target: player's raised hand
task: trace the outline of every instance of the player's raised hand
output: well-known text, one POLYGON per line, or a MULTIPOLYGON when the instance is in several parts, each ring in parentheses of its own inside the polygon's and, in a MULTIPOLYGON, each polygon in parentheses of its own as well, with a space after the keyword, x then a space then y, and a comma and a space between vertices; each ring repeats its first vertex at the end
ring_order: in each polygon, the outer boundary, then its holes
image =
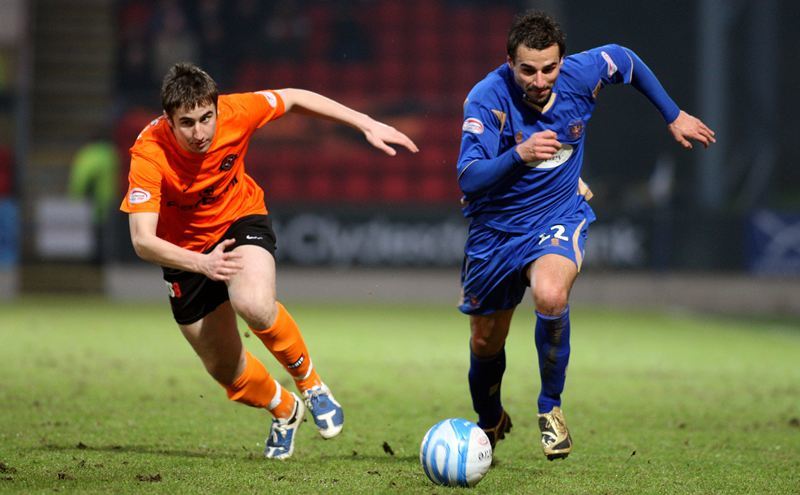
POLYGON ((225 250, 235 242, 235 239, 226 239, 221 242, 209 253, 203 256, 203 264, 201 267, 201 272, 212 280, 219 281, 228 281, 232 276, 243 268, 241 261, 241 254, 232 251, 226 252, 225 250))
POLYGON ((394 144, 402 146, 414 153, 419 151, 417 145, 403 133, 390 126, 380 122, 373 120, 363 131, 368 142, 377 148, 383 151, 390 156, 395 156, 397 151, 388 144, 394 144))
POLYGON ((681 110, 678 117, 668 126, 670 132, 678 143, 686 149, 692 149, 692 145, 691 140, 697 141, 707 148, 712 144, 716 142, 715 133, 699 119, 681 110))
POLYGON ((533 134, 527 139, 518 145, 516 149, 521 158, 526 162, 530 162, 550 159, 561 149, 562 145, 557 139, 557 133, 551 130, 545 130, 533 134))

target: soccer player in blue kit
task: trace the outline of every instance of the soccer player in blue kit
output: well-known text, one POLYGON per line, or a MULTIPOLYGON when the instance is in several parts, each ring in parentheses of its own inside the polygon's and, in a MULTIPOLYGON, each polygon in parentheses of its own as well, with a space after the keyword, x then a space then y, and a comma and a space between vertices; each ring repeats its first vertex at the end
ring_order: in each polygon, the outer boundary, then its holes
POLYGON ((668 130, 682 147, 689 149, 693 140, 707 147, 715 141, 714 132, 701 121, 678 108, 651 71, 633 51, 618 45, 606 45, 565 57, 565 37, 556 21, 542 12, 530 12, 515 18, 507 39, 507 61, 472 88, 464 105, 464 119, 457 178, 464 197, 463 213, 470 221, 462 272, 462 299, 459 309, 471 318, 469 386, 479 425, 486 432, 493 447, 510 431, 513 423, 501 403, 501 383, 506 364, 504 346, 515 307, 520 303, 527 287, 531 287, 536 313, 535 339, 542 387, 538 399, 538 420, 544 454, 550 460, 567 457, 572 448, 572 440, 560 406, 570 352, 569 293, 581 267, 588 226, 596 218, 587 201, 592 194, 581 179, 586 127, 601 89, 610 84, 630 84, 648 98, 666 121, 668 130))

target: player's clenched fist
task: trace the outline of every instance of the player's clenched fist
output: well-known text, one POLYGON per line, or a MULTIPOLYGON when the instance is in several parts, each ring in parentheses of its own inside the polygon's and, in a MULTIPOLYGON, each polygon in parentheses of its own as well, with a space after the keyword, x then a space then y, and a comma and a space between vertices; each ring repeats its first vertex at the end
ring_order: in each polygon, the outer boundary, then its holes
POLYGON ((561 148, 561 144, 557 139, 557 133, 551 130, 545 130, 533 134, 527 139, 521 143, 516 148, 517 152, 525 162, 530 162, 540 160, 546 160, 552 158, 561 148))

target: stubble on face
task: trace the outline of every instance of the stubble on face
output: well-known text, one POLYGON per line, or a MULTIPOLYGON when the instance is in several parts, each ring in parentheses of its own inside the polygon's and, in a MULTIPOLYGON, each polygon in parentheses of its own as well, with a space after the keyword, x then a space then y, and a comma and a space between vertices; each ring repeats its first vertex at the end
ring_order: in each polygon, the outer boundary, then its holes
POLYGON ((541 106, 547 103, 552 93, 552 89, 559 75, 562 62, 558 45, 555 44, 542 50, 533 49, 521 45, 517 47, 514 59, 508 58, 508 63, 514 73, 514 77, 517 84, 524 92, 527 99, 531 102, 541 106))

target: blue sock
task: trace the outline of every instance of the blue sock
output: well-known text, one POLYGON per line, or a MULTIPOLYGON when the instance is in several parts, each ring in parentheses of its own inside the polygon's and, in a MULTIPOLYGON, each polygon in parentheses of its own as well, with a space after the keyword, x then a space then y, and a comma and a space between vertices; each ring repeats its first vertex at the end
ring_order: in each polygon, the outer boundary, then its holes
POLYGON ((541 383, 541 390, 538 400, 539 413, 546 413, 551 411, 553 407, 561 405, 561 397, 564 387, 570 351, 570 334, 569 307, 561 315, 557 316, 544 315, 536 311, 537 319, 535 330, 535 341, 538 354, 541 383))
POLYGON ((473 407, 478 416, 478 425, 483 428, 490 428, 496 426, 502 415, 501 394, 501 383, 506 364, 505 352, 503 348, 498 354, 485 358, 479 357, 470 351, 470 367, 468 377, 473 407))

